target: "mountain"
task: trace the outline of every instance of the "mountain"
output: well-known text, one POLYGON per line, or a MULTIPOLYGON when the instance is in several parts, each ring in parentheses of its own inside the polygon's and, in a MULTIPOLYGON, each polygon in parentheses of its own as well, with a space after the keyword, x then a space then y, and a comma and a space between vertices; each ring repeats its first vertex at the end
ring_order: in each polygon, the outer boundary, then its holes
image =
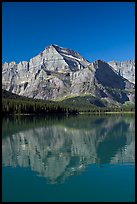
POLYGON ((129 62, 133 65, 130 67, 128 62, 126 66, 126 62, 121 64, 116 68, 112 62, 108 63, 101 60, 97 60, 91 63, 85 59, 78 53, 72 50, 65 48, 60 47, 56 45, 49 46, 42 52, 33 58, 29 62, 23 61, 18 64, 14 62, 8 63, 4 63, 2 66, 2 88, 13 93, 31 98, 37 99, 52 100, 62 100, 69 97, 73 97, 86 95, 90 95, 96 97, 102 98, 108 104, 122 104, 127 101, 134 102, 134 87, 135 89, 134 79, 132 82, 132 75, 134 75, 135 69, 135 63, 129 62), (119 69, 123 71, 120 72, 123 74, 119 74, 119 69), (126 67, 126 71, 125 72, 124 67, 126 67), (131 71, 128 73, 128 69, 131 71))
POLYGON ((119 62, 113 61, 107 63, 112 66, 117 73, 122 76, 128 80, 133 83, 135 83, 135 61, 133 60, 128 60, 123 62, 119 62))

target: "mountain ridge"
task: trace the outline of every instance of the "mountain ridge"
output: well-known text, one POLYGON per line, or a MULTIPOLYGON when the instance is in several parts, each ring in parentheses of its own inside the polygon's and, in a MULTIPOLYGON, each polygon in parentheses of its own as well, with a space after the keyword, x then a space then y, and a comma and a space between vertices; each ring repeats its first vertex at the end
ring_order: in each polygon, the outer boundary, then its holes
POLYGON ((41 99, 48 100, 54 100, 63 97, 71 95, 79 94, 89 94, 106 99, 110 104, 115 102, 117 104, 126 103, 124 102, 129 101, 134 102, 134 79, 131 83, 131 78, 135 77, 134 70, 135 72, 135 65, 134 61, 129 61, 128 64, 122 63, 116 67, 118 63, 110 62, 108 63, 102 60, 97 60, 91 63, 81 56, 78 52, 52 44, 45 49, 35 57, 31 58, 29 62, 23 61, 17 64, 15 62, 7 63, 2 64, 2 88, 13 93, 31 98, 41 99), (132 73, 131 77, 128 71, 123 71, 125 65, 129 68, 132 73), (121 68, 122 72, 119 71, 121 68))

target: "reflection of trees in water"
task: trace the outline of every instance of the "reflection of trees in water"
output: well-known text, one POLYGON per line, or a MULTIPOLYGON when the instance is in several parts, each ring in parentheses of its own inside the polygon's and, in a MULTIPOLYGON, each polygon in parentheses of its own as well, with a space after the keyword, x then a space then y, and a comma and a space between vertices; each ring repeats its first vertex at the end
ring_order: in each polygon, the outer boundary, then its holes
MULTIPOLYGON (((2 154, 3 164, 6 166, 10 166, 31 167, 32 170, 39 172, 39 175, 48 178, 51 183, 59 182, 64 180, 71 175, 76 175, 83 171, 87 165, 95 163, 107 163, 130 162, 134 162, 134 130, 135 128, 134 123, 134 119, 126 120, 122 117, 102 117, 98 118, 90 117, 72 118, 61 121, 57 119, 57 123, 46 123, 42 124, 37 127, 29 128, 29 129, 12 132, 10 136, 3 137, 2 146, 2 154)), ((11 127, 14 129, 14 122, 11 127)))

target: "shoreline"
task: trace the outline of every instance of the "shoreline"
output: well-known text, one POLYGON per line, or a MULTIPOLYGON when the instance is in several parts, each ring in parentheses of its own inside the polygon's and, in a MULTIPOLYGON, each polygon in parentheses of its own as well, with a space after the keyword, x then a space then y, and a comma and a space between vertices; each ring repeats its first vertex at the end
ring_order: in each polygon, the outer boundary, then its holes
POLYGON ((127 111, 119 112, 113 111, 115 112, 111 111, 109 112, 93 112, 95 113, 91 112, 79 112, 79 114, 90 114, 91 116, 91 114, 95 115, 108 114, 135 114, 134 110, 133 112, 129 111, 125 112, 127 111))
POLYGON ((135 112, 136 111, 126 111, 128 112, 125 111, 121 112, 111 111, 109 112, 81 112, 74 114, 68 113, 70 114, 66 113, 65 114, 63 113, 57 113, 59 114, 55 113, 44 114, 40 113, 26 113, 22 114, 24 113, 18 114, 20 113, 14 114, 3 114, 6 116, 11 115, 9 116, 13 115, 11 116, 25 115, 25 116, 30 115, 49 115, 47 116, 51 115, 52 115, 52 116, 56 114, 57 115, 65 115, 63 116, 68 115, 105 115, 109 114, 107 115, 112 114, 122 114, 120 115, 125 114, 133 114, 134 116, 135 112))

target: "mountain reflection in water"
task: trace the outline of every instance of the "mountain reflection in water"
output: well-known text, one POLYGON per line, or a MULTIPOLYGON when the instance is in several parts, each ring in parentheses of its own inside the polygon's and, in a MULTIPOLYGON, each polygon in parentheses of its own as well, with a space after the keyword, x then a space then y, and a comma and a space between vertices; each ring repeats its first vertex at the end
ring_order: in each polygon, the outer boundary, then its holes
POLYGON ((78 174, 86 170, 87 165, 96 164, 100 165, 104 164, 133 163, 135 162, 135 124, 134 117, 116 116, 82 116, 63 118, 42 118, 29 116, 23 117, 7 118, 3 120, 2 156, 3 166, 22 167, 30 167, 32 171, 36 171, 39 175, 48 179, 49 183, 57 183, 64 182, 69 176, 78 174))

